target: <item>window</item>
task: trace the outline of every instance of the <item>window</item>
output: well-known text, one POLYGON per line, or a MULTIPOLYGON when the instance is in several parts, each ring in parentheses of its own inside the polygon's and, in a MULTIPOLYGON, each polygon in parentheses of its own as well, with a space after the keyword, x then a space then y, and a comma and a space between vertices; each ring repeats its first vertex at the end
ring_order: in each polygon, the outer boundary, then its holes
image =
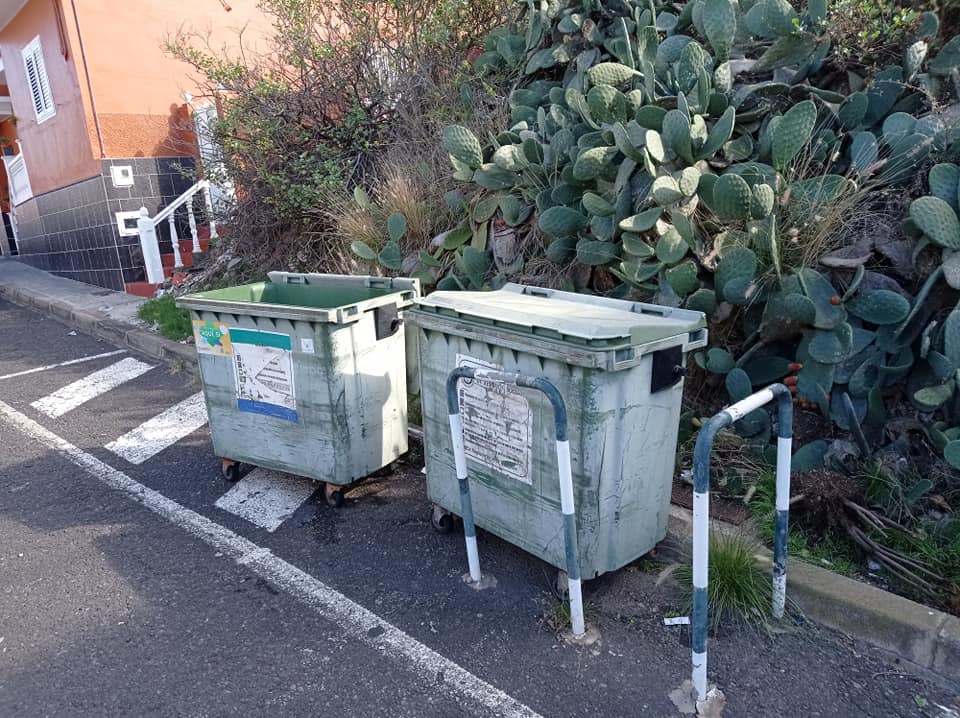
POLYGON ((39 36, 25 47, 22 53, 29 87, 38 124, 43 122, 56 114, 54 103, 45 66, 39 36))

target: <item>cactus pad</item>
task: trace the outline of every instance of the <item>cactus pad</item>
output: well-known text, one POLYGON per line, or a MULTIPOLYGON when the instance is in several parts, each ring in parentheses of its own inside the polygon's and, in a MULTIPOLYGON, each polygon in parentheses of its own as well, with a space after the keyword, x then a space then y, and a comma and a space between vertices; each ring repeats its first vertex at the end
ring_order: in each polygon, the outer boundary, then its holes
POLYGON ((952 249, 960 249, 960 223, 956 214, 948 203, 937 197, 927 196, 916 199, 911 203, 909 212, 911 220, 936 244, 942 247, 952 249))
POLYGON ((776 356, 763 356, 748 361, 743 367, 753 385, 764 385, 778 380, 790 373, 791 360, 776 356))
POLYGON ((725 378, 725 387, 731 401, 735 402, 740 401, 748 397, 752 392, 753 385, 749 376, 742 368, 734 368, 728 372, 725 378))
POLYGON ((671 227, 657 242, 655 251, 658 259, 667 264, 672 264, 681 260, 687 254, 689 247, 675 228, 671 227))
POLYGON ((713 185, 711 201, 711 206, 720 218, 727 219, 735 219, 744 220, 750 218, 751 214, 752 193, 750 187, 744 179, 738 175, 727 173, 720 177, 713 185))
POLYGON ((614 214, 615 210, 614 206, 601 196, 590 192, 586 192, 581 199, 583 207, 589 214, 602 217, 606 217, 614 214))
POLYGON ((695 263, 691 261, 686 261, 671 268, 666 270, 665 274, 667 282, 676 294, 681 298, 686 297, 697 290, 699 286, 697 267, 695 263))
POLYGON ((725 143, 731 138, 735 123, 736 117, 736 109, 732 106, 727 108, 711 129, 709 133, 706 141, 701 148, 698 154, 701 158, 709 158, 722 148, 725 143))
POLYGON ((540 215, 538 225, 541 231, 548 236, 557 237, 566 237, 577 233, 587 225, 587 217, 576 211, 566 207, 559 206, 548 209, 540 215))
POLYGON ((642 212, 622 220, 619 224, 619 228, 626 232, 643 232, 652 229, 662 215, 662 210, 659 206, 642 212))
POLYGON ((581 263, 590 266, 599 266, 607 264, 619 259, 619 246, 611 242, 607 242, 587 239, 581 239, 576 246, 576 259, 581 263))
POLYGON ((847 358, 853 345, 853 332, 849 324, 838 324, 836 329, 818 329, 814 331, 807 349, 811 357, 822 364, 837 364, 847 358))
POLYGON ((817 113, 816 106, 812 101, 806 100, 795 105, 784 114, 774 131, 772 149, 774 167, 781 172, 786 169, 809 139, 816 120, 817 113))
POLYGON ((529 162, 526 157, 522 145, 516 145, 513 144, 500 147, 495 151, 492 158, 494 163, 501 169, 511 172, 521 171, 529 166, 529 162))
POLYGON ((896 324, 905 319, 910 310, 910 305, 909 301, 896 292, 881 289, 861 292, 854 299, 847 303, 847 308, 850 314, 863 320, 877 325, 896 324))
POLYGON ((469 129, 458 125, 450 125, 443 130, 442 137, 444 147, 449 154, 474 169, 478 168, 483 162, 482 148, 478 139, 469 129))
POLYGON ((662 206, 669 205, 682 199, 684 195, 678 183, 673 177, 668 175, 659 177, 653 181, 652 195, 656 203, 662 206))
POLYGON ((940 163, 931 168, 929 175, 930 194, 948 203, 955 212, 960 208, 958 204, 958 186, 960 186, 960 169, 954 163, 940 163))
POLYGON ((627 82, 639 74, 637 71, 623 64, 612 62, 602 62, 591 67, 587 72, 587 76, 590 82, 594 85, 603 85, 620 86, 627 82))
POLYGON ((751 195, 750 213, 753 219, 758 220, 767 217, 771 212, 773 208, 775 199, 773 188, 765 184, 757 184, 751 188, 751 195))
POLYGON ((765 5, 764 22, 773 34, 780 36, 789 36, 797 31, 799 16, 788 0, 764 0, 765 5))
POLYGON ((698 289, 688 297, 685 305, 687 309, 702 312, 708 318, 713 314, 717 307, 717 299, 714 291, 709 289, 698 289))
POLYGON ((756 274, 758 264, 756 255, 751 249, 740 247, 734 247, 723 253, 714 275, 715 287, 721 290, 729 283, 736 280, 751 282, 756 274))
POLYGON ((867 131, 863 131, 855 135, 850 149, 851 165, 858 175, 863 176, 867 174, 869 169, 877 162, 879 155, 879 148, 876 139, 872 133, 867 131))
POLYGON ((737 11, 731 0, 705 0, 703 7, 702 23, 707 38, 717 54, 720 62, 726 61, 729 57, 730 49, 733 43, 737 27, 737 11))
POLYGON ((701 175, 700 170, 695 167, 687 167, 682 170, 677 181, 682 194, 687 197, 691 197, 696 193, 701 175))
POLYGON ((624 251, 636 258, 643 259, 654 256, 655 250, 651 245, 638 235, 630 232, 626 232, 621 235, 621 241, 624 251))
POLYGON ((618 149, 614 147, 598 147, 581 151, 573 167, 573 178, 580 181, 593 179, 600 175, 618 153, 618 149))
POLYGON ((687 115, 678 110, 669 110, 663 118, 661 134, 664 143, 678 156, 689 163, 692 159, 691 125, 687 115))
POLYGON ((514 185, 516 180, 516 174, 501 168, 495 164, 490 163, 481 165, 474 173, 473 181, 485 189, 494 190, 508 189, 514 185))

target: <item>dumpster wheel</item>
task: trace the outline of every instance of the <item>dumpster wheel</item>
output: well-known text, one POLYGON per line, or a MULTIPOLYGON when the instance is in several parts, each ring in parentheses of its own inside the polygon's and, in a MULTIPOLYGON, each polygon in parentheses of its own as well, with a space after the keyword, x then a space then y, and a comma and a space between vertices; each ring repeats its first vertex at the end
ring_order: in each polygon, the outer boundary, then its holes
POLYGON ((438 505, 434 504, 431 510, 431 525, 438 533, 445 534, 451 533, 454 529, 455 521, 453 514, 448 512, 438 505))
POLYGON ((335 508, 342 507, 345 499, 345 495, 346 487, 336 484, 326 483, 324 487, 325 498, 328 505, 335 508))
POLYGON ((221 474, 226 481, 234 482, 238 481, 240 477, 240 470, 241 466, 240 462, 235 461, 228 459, 222 459, 221 468, 221 474))

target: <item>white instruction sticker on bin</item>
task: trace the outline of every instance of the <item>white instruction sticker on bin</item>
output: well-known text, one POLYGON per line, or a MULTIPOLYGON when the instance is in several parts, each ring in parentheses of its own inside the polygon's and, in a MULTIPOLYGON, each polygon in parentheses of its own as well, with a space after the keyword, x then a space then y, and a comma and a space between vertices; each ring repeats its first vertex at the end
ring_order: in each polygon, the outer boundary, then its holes
POLYGON ((300 337, 301 353, 307 353, 314 354, 315 352, 314 341, 312 338, 304 337, 300 337))
MULTIPOLYGON (((468 458, 499 473, 527 484, 532 484, 532 440, 533 418, 529 402, 518 387, 501 383, 481 380, 461 380, 459 384, 459 400, 464 432, 464 443, 465 453, 468 458)), ((457 354, 457 366, 492 369, 502 371, 504 367, 473 357, 457 354)))

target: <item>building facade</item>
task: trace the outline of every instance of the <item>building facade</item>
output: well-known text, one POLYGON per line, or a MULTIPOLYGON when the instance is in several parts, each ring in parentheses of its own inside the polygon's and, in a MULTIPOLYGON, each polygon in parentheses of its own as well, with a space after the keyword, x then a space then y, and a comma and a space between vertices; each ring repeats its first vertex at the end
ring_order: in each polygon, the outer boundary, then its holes
MULTIPOLYGON (((198 169, 198 152, 193 123, 192 87, 187 66, 163 52, 164 39, 184 26, 227 44, 240 26, 264 24, 254 0, 162 0, 0 0, 0 150, 3 154, 0 183, 6 238, 0 242, 5 253, 17 253, 21 261, 62 276, 117 290, 144 279, 144 265, 135 223, 141 206, 153 215, 194 184, 198 169)), ((161 236, 161 251, 169 251, 169 234, 161 236)))

